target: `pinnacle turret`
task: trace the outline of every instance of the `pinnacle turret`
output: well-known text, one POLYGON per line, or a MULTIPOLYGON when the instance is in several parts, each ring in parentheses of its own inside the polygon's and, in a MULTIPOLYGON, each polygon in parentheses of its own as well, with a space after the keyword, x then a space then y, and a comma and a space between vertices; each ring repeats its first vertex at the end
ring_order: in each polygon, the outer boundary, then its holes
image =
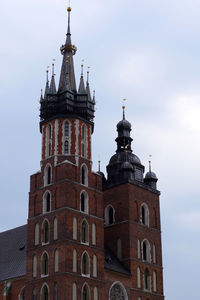
POLYGON ((83 63, 81 66, 81 74, 79 88, 78 93, 81 94, 86 94, 85 83, 84 84, 83 70, 83 63))

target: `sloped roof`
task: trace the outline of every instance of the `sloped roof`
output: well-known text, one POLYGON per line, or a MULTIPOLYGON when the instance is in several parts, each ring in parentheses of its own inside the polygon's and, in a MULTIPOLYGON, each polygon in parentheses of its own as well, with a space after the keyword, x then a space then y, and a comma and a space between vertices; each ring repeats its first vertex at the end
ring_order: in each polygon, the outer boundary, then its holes
POLYGON ((0 281, 1 281, 22 276, 26 275, 26 243, 27 227, 28 226, 25 225, 0 233, 0 281))
POLYGON ((105 247, 104 255, 105 255, 104 267, 109 270, 112 271, 124 274, 129 276, 131 275, 130 273, 123 265, 107 247, 105 247))

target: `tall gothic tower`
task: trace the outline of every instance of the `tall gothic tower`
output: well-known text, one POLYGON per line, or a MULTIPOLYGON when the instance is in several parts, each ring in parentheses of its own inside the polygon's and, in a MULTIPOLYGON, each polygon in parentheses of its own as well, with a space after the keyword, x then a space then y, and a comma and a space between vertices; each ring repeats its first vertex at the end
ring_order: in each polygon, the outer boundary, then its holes
POLYGON ((107 167, 107 177, 100 170, 96 172, 92 171, 91 145, 91 138, 94 126, 95 99, 90 96, 89 75, 85 84, 82 69, 79 87, 77 91, 73 60, 77 48, 71 43, 70 20, 71 8, 68 6, 68 27, 65 44, 60 48, 63 59, 58 90, 55 83, 54 70, 49 84, 48 72, 45 91, 40 100, 40 129, 42 136, 41 170, 35 174, 31 176, 30 187, 28 224, 4 233, 0 234, 1 255, 0 264, 0 300, 31 300, 164 300, 163 291, 162 260, 159 197, 160 193, 157 189, 157 177, 151 170, 151 164, 148 172, 144 175, 144 167, 138 157, 132 151, 131 124, 126 120, 124 106, 122 119, 117 125, 116 152, 111 158, 107 167))

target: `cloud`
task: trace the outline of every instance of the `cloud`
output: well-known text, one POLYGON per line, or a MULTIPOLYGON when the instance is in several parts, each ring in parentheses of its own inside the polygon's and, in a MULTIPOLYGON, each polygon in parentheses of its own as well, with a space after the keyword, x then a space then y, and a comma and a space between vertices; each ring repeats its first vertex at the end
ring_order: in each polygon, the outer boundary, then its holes
POLYGON ((176 220, 177 225, 183 230, 188 232, 188 231, 192 233, 200 233, 200 211, 196 210, 194 211, 190 211, 184 212, 181 214, 177 215, 176 220))

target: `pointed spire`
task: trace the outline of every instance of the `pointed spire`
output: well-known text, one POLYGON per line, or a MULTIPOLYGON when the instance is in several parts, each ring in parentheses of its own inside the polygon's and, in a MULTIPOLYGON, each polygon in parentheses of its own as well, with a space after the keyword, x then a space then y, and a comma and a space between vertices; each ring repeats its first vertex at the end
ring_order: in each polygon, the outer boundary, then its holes
MULTIPOLYGON (((123 120, 125 120, 125 105, 122 106, 123 112, 123 120)), ((123 100, 125 104, 126 99, 123 99, 123 100)))
POLYGON ((83 64, 81 64, 81 74, 79 88, 78 93, 81 94, 86 94, 85 83, 84 84, 83 71, 83 64))
POLYGON ((95 105, 95 95, 96 91, 94 89, 93 91, 93 102, 95 105))
POLYGON ((49 67, 48 65, 46 72, 46 85, 45 90, 44 99, 47 99, 47 95, 49 92, 49 80, 48 76, 49 70, 48 71, 49 67))
POLYGON ((149 161, 149 172, 151 172, 151 161, 152 155, 149 155, 150 160, 149 161))
POLYGON ((92 102, 91 93, 90 93, 89 78, 89 74, 90 72, 89 71, 90 67, 88 67, 87 75, 86 88, 86 92, 88 95, 88 101, 92 102))
POLYGON ((68 13, 68 21, 67 36, 65 45, 61 46, 61 52, 63 56, 63 60, 61 70, 59 86, 59 92, 63 91, 68 90, 68 86, 70 86, 70 90, 74 92, 76 92, 76 83, 75 76, 73 59, 73 55, 75 55, 77 48, 73 45, 72 44, 71 40, 70 21, 70 17, 71 9, 70 5, 67 9, 68 13))
POLYGON ((43 95, 43 89, 41 89, 41 91, 40 102, 42 102, 44 100, 43 95))
MULTIPOLYGON (((55 78, 54 67, 55 66, 53 61, 52 65, 52 76, 50 85, 49 92, 51 94, 56 94, 57 93, 56 90, 55 78)), ((56 60, 52 60, 54 61, 56 60)))

